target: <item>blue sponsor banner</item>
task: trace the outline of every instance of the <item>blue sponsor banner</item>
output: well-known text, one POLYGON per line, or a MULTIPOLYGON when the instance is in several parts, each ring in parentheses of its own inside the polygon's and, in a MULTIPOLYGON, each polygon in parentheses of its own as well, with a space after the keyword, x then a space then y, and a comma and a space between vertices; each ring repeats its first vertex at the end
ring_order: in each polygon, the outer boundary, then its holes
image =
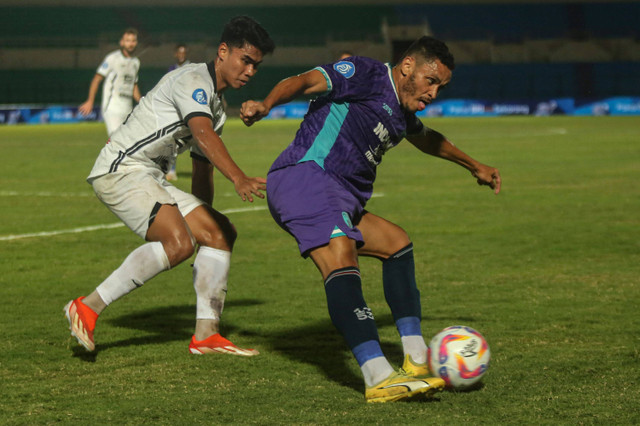
POLYGON ((272 108, 269 114, 266 118, 270 119, 291 118, 303 118, 308 110, 309 102, 291 102, 284 105, 280 105, 272 108))
MULTIPOLYGON (((538 101, 508 101, 500 102, 485 100, 461 99, 455 99, 439 101, 427 106, 426 110, 416 113, 420 117, 480 117, 518 115, 546 116, 555 115, 640 115, 640 97, 616 97, 599 100, 577 100, 573 98, 557 98, 538 101)), ((267 118, 271 119, 288 118, 303 118, 308 108, 308 102, 293 102, 273 108, 267 118)))
MULTIPOLYGON (((640 97, 613 97, 601 99, 586 99, 558 98, 539 101, 510 101, 500 102, 485 100, 459 99, 453 99, 438 101, 430 105, 424 110, 417 113, 418 117, 480 117, 518 115, 546 116, 555 115, 595 116, 606 115, 640 115, 640 97)), ((20 124, 74 123, 84 121, 97 121, 102 120, 99 107, 95 107, 89 116, 81 116, 75 107, 57 105, 44 107, 40 106, 28 106, 0 105, 0 124, 20 124)), ((278 106, 272 109, 266 119, 283 119, 287 118, 302 119, 307 112, 309 103, 301 101, 278 106)))
POLYGON ((18 124, 22 123, 29 124, 70 123, 74 123, 84 121, 94 121, 101 120, 100 108, 96 106, 89 115, 83 116, 79 114, 76 107, 54 105, 45 107, 27 106, 0 106, 0 124, 18 124))
POLYGON ((437 117, 442 116, 450 117, 493 116, 516 115, 533 115, 540 116, 557 115, 561 114, 566 115, 572 113, 574 106, 574 100, 569 98, 562 98, 536 102, 532 101, 516 101, 498 102, 482 100, 455 99, 436 102, 430 105, 423 111, 416 113, 420 117, 437 117))
POLYGON ((640 115, 640 97, 614 97, 605 99, 597 100, 584 101, 577 103, 573 115, 640 115))

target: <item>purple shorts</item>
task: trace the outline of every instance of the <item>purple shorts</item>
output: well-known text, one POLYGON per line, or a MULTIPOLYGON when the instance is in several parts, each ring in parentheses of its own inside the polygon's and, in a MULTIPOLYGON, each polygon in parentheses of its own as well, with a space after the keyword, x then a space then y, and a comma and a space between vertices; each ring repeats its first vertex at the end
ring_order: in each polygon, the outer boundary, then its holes
POLYGON ((355 197, 312 160, 270 172, 267 178, 267 196, 270 212, 277 223, 297 240, 301 255, 306 258, 312 249, 328 244, 331 238, 346 236, 356 242, 358 248, 365 244, 361 232, 355 227, 363 214, 363 207, 355 197))

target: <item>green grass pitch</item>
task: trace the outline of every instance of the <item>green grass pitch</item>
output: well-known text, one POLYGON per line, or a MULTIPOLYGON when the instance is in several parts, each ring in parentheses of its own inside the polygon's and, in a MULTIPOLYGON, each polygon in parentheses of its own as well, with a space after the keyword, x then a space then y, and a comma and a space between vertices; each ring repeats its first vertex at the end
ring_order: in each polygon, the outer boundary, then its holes
MULTIPOLYGON (((294 240, 274 224, 263 200, 243 204, 225 179, 216 172, 215 207, 222 211, 258 207, 228 214, 240 232, 233 258, 222 332, 239 345, 260 349, 260 357, 191 356, 186 347, 193 331, 195 306, 189 261, 161 275, 107 309, 97 323, 97 355, 86 354, 69 335, 61 307, 72 298, 90 293, 141 241, 97 201, 85 179, 106 138, 103 124, 0 127, 1 178, 0 197, 0 423, 5 424, 244 424, 639 424, 640 418, 640 117, 506 117, 486 119, 432 119, 425 122, 448 136, 469 155, 501 169, 504 190, 496 197, 459 166, 422 154, 405 142, 385 155, 369 210, 406 228, 415 245, 416 271, 423 304, 423 330, 428 339, 443 327, 458 324, 470 325, 484 334, 492 350, 492 362, 481 389, 471 392, 444 392, 431 402, 365 405, 359 368, 328 319, 322 281, 311 262, 300 259, 294 240)), ((230 120, 223 136, 231 152, 248 174, 264 176, 273 159, 291 140, 297 128, 297 121, 265 121, 248 130, 237 120, 230 120)), ((402 350, 382 292, 380 263, 371 259, 361 260, 364 294, 375 314, 384 351, 395 366, 401 362, 402 350)), ((179 188, 190 189, 190 160, 186 154, 178 160, 179 188)))

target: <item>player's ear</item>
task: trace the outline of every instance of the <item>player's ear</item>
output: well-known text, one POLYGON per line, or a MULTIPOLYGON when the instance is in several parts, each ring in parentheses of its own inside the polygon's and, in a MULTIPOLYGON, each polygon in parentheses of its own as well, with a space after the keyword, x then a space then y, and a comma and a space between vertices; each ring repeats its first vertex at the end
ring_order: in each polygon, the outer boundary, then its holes
POLYGON ((218 57, 224 60, 228 55, 230 50, 228 45, 224 42, 221 42, 218 48, 218 57))
POLYGON ((407 76, 412 74, 415 68, 416 64, 415 58, 414 58, 410 56, 406 56, 401 60, 400 67, 401 72, 403 76, 407 76))

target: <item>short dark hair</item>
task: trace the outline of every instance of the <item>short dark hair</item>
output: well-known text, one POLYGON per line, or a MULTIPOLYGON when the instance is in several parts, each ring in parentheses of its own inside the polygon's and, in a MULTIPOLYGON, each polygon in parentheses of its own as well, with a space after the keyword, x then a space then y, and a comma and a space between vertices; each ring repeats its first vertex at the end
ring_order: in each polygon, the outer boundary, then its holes
POLYGON ((131 27, 124 29, 122 36, 123 36, 126 34, 132 34, 136 36, 137 38, 138 34, 138 30, 135 28, 131 27))
POLYGON ((350 50, 343 50, 339 52, 338 59, 345 57, 349 57, 354 56, 356 55, 350 50))
POLYGON ((453 56, 445 43, 430 36, 423 36, 411 44, 403 55, 401 59, 409 56, 413 57, 417 55, 427 61, 435 59, 438 59, 452 71, 455 67, 455 62, 453 56))
POLYGON ((220 43, 226 43, 228 46, 241 48, 247 43, 252 45, 259 49, 263 55, 269 54, 273 52, 275 48, 275 44, 265 29, 255 20, 247 16, 238 16, 231 19, 224 27, 220 43))

